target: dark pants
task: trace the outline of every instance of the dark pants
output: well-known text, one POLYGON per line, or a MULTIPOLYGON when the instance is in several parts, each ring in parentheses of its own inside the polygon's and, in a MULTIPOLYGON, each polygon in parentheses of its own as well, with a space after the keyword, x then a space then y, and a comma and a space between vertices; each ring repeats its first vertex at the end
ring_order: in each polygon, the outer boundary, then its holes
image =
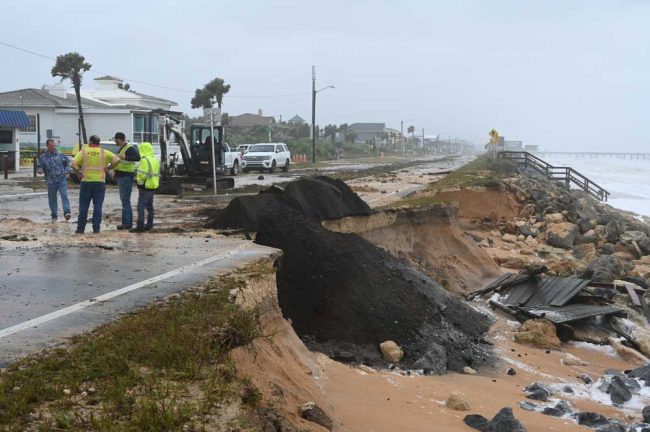
POLYGON ((119 194, 121 202, 122 209, 121 220, 121 224, 126 227, 131 227, 133 222, 133 216, 131 204, 131 196, 133 184, 133 176, 129 175, 120 175, 115 178, 119 188, 119 194))
POLYGON ((65 177, 62 177, 57 183, 47 185, 49 206, 51 211, 51 219, 56 221, 58 214, 58 203, 57 194, 60 194, 63 208, 64 215, 66 214, 70 214, 70 205, 67 193, 67 181, 65 177))
POLYGON ((90 182, 82 181, 80 186, 79 205, 79 212, 77 224, 77 231, 82 232, 84 231, 88 215, 88 210, 92 200, 93 205, 93 213, 92 222, 93 232, 99 232, 102 218, 102 209, 106 188, 106 184, 103 182, 90 182))
POLYGON ((153 227, 154 214, 153 199, 154 201, 155 190, 147 190, 143 188, 140 188, 139 191, 137 207, 137 213, 138 217, 137 222, 137 228, 149 228, 153 227), (145 213, 145 208, 147 211, 147 222, 145 227, 144 219, 145 213))

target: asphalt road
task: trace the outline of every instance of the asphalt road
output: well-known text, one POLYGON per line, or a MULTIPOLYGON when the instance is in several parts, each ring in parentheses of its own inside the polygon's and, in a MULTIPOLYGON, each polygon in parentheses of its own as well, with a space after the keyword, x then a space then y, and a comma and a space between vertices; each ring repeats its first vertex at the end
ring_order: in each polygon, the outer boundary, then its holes
POLYGON ((20 356, 63 342, 67 337, 89 330, 122 314, 146 305, 155 299, 179 292, 222 271, 230 270, 259 258, 272 255, 276 251, 250 242, 231 238, 209 238, 205 235, 182 236, 166 235, 151 235, 115 242, 90 239, 87 244, 51 245, 47 247, 0 249, 0 367, 20 356))

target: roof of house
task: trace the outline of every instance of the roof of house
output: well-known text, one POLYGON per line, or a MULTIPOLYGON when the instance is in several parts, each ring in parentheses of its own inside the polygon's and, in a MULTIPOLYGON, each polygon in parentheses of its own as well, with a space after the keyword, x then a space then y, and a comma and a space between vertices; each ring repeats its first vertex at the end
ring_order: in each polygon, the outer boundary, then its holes
MULTIPOLYGON (((66 98, 62 98, 52 95, 46 90, 40 89, 28 88, 19 90, 0 93, 0 106, 5 107, 44 107, 67 108, 76 108, 76 98, 74 94, 68 94, 66 98)), ((101 102, 81 97, 82 106, 93 107, 106 107, 110 105, 101 102)))
POLYGON ((0 110, 0 127, 13 128, 27 128, 30 124, 29 120, 26 115, 23 111, 5 110, 0 110))
POLYGON ((295 116, 288 120, 287 122, 290 123, 305 123, 305 120, 298 115, 295 115, 295 116))
POLYGON ((123 80, 109 75, 105 75, 107 76, 98 77, 93 80, 98 81, 103 81, 101 80, 108 81, 114 81, 123 82, 123 80))
POLYGON ((385 131, 385 123, 353 123, 348 126, 348 129, 359 130, 385 131))
POLYGON ((244 113, 244 114, 232 116, 229 117, 229 122, 230 126, 238 126, 247 127, 261 125, 268 125, 276 122, 274 116, 263 116, 256 114, 244 113))

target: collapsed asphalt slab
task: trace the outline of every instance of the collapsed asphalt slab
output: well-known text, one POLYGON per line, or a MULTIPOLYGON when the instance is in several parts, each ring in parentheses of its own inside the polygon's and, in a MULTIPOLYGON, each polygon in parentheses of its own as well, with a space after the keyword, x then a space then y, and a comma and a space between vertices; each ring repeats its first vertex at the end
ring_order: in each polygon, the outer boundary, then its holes
POLYGON ((449 293, 426 275, 355 234, 334 233, 321 226, 320 220, 370 213, 368 206, 342 182, 320 177, 299 180, 288 185, 284 191, 277 188, 253 196, 234 199, 227 208, 214 212, 207 226, 223 229, 241 229, 257 232, 256 243, 283 249, 284 255, 277 269, 278 298, 284 316, 291 321, 297 333, 308 347, 340 360, 373 364, 384 364, 378 345, 387 340, 395 341, 405 352, 401 365, 441 374, 448 370, 461 371, 466 366, 477 367, 489 359, 489 347, 481 339, 490 326, 488 318, 449 293))

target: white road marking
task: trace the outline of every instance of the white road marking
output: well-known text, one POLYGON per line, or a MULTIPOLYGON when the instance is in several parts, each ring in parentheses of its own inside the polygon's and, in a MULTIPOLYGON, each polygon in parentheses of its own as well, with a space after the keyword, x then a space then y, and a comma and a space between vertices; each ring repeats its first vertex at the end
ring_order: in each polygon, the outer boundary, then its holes
POLYGON ((23 197, 30 196, 47 195, 47 192, 33 192, 31 193, 16 194, 8 195, 0 195, 0 199, 7 198, 18 198, 23 197))
POLYGON ((222 254, 213 256, 181 267, 151 278, 110 292, 56 311, 24 322, 4 329, 0 331, 0 339, 47 322, 70 314, 81 310, 89 306, 105 302, 111 299, 149 285, 172 277, 194 268, 206 265, 225 258, 249 246, 247 242, 230 251, 222 254))

